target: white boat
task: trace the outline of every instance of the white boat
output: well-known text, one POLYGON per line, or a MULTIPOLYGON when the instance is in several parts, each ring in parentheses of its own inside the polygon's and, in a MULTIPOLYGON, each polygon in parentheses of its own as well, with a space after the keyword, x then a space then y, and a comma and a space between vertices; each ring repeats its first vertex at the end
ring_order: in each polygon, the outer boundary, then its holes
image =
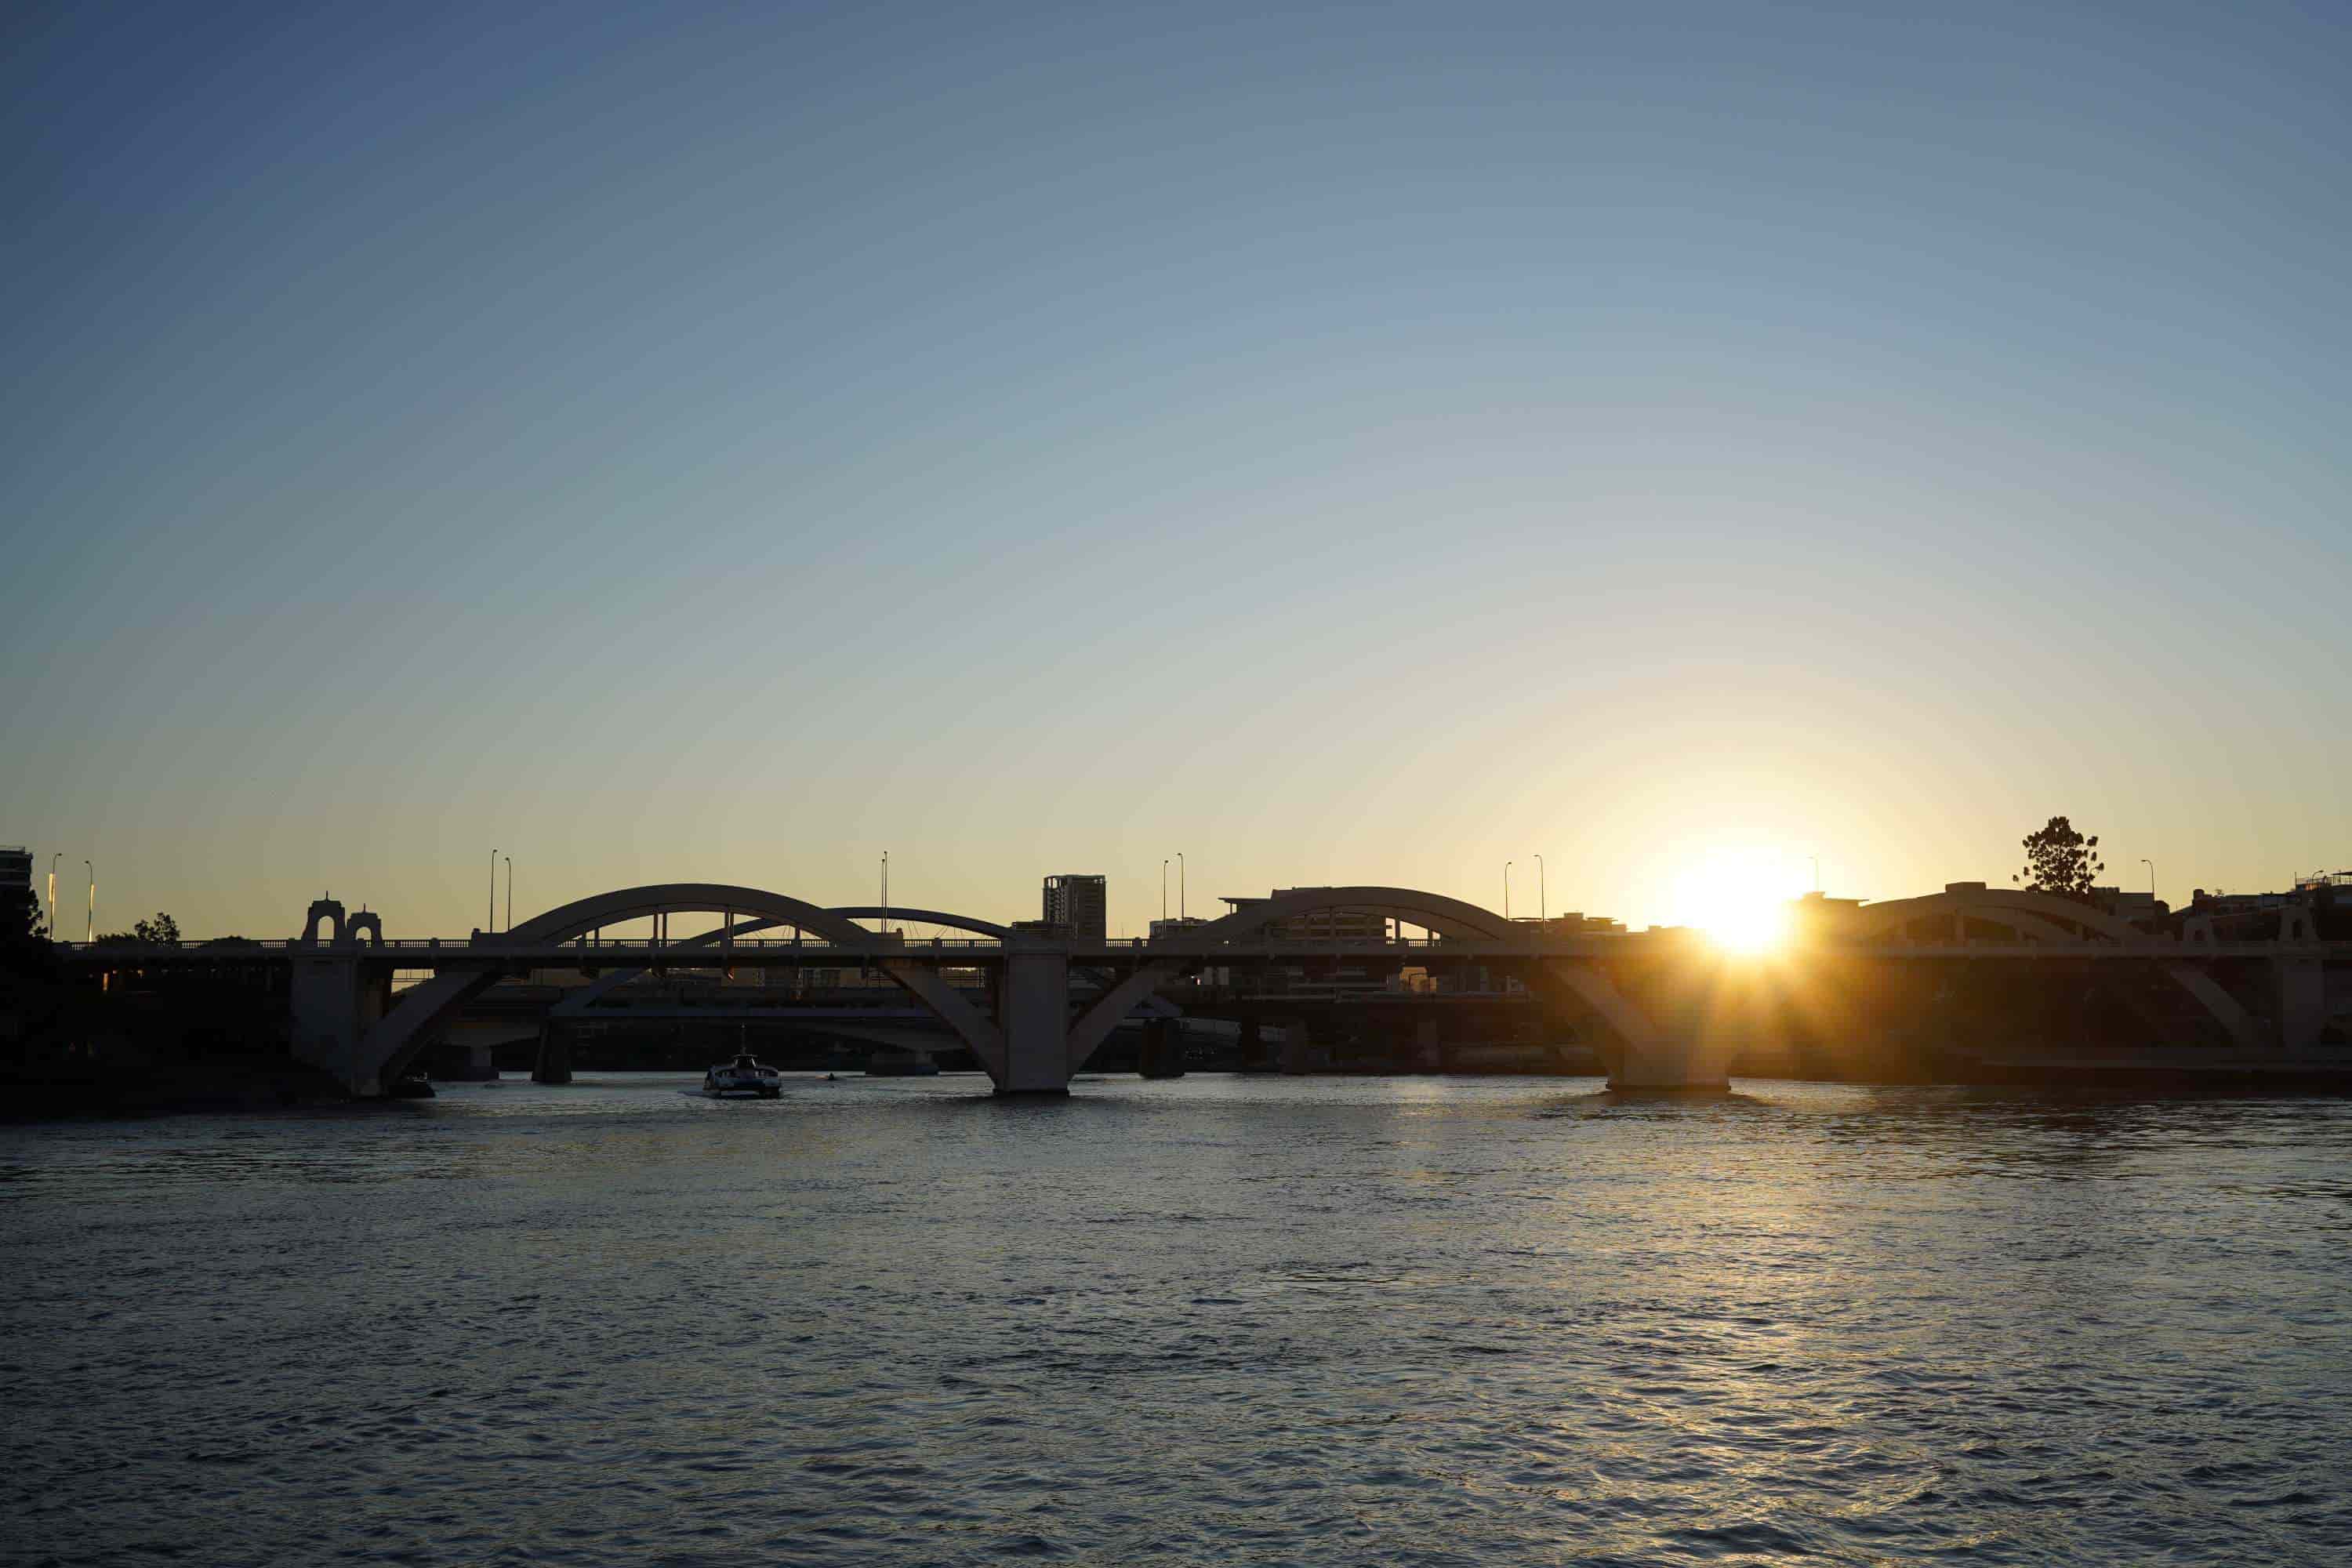
POLYGON ((781 1073, 776 1069, 759 1063, 750 1054, 740 1054, 727 1064, 713 1066, 707 1070, 702 1088, 704 1096, 716 1099, 755 1094, 758 1098, 775 1099, 781 1096, 781 1073))

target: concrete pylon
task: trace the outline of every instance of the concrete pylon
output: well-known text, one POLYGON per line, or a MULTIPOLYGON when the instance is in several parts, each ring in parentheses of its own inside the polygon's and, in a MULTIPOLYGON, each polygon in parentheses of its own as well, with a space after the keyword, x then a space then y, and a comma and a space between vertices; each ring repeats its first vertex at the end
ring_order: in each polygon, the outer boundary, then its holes
POLYGON ((1068 1057, 1068 948, 1052 940, 1016 934, 1007 941, 1000 989, 998 1026, 1004 1042, 1005 1061, 998 1092, 1012 1095, 1067 1095, 1070 1077, 1068 1057))
POLYGON ((2291 956, 2271 959, 2279 1049, 2291 1053, 2307 1052, 2316 1047, 2328 1021, 2324 963, 2317 956, 2291 956))
POLYGON ((572 1082, 572 1075, 570 1030, 561 1021, 551 1019, 541 1024, 532 1082, 549 1085, 564 1085, 572 1082))

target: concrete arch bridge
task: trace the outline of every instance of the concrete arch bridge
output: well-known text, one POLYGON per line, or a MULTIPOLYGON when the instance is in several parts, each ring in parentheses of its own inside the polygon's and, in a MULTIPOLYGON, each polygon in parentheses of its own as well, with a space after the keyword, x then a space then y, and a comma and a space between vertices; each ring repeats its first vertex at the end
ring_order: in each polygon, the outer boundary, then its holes
MULTIPOLYGON (((721 964, 787 971, 856 965, 881 974, 971 1050, 1001 1093, 1061 1093, 1115 1026, 1171 984, 1202 969, 1343 963, 1381 971, 1473 965, 1521 982, 1600 1051, 1613 1086, 1630 1089, 1720 1088, 1754 1018, 1737 1000, 1759 972, 1689 932, 1561 936, 1442 894, 1378 885, 1298 889, 1219 920, 1146 941, 1092 942, 940 911, 880 907, 828 908, 771 890, 730 884, 676 883, 617 889, 554 908, 501 932, 475 931, 465 941, 387 941, 375 916, 349 917, 331 900, 314 904, 303 937, 285 946, 294 969, 290 997, 296 1053, 373 1094, 407 1069, 458 1009, 503 977, 541 968, 595 966, 601 973, 579 1007, 638 970, 721 964), (1296 918, 1328 911, 1376 915, 1429 934, 1370 941, 1294 937, 1296 918), (959 934, 921 941, 857 923, 876 917, 930 923, 959 934), (671 942, 666 925, 672 914, 717 914, 717 929, 671 942), (980 1002, 949 982, 943 971, 978 971, 985 979, 980 1002), (649 919, 655 934, 613 940, 599 932, 649 919), (1097 976, 1098 990, 1072 1001, 1073 968, 1097 976), (394 971, 432 971, 430 977, 394 995, 394 971)), ((2352 943, 2192 944, 2147 935, 2084 906, 2042 895, 1960 884, 1927 897, 1862 906, 1805 932, 1776 963, 1820 981, 1814 990, 1853 990, 1889 965, 1960 964, 1981 974, 2038 965, 2136 963, 2173 989, 2178 1002, 2244 1050, 2308 1048, 2326 1021, 2326 964, 2352 959, 2352 943)))

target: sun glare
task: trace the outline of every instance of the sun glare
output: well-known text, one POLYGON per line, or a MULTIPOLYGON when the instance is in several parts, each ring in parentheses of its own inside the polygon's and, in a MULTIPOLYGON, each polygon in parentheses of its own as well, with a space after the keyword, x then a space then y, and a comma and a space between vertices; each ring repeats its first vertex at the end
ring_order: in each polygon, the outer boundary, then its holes
POLYGON ((1711 850, 1679 874, 1675 880, 1676 920, 1703 931, 1717 943, 1735 952, 1758 953, 1778 945, 1787 932, 1789 900, 1795 895, 1781 856, 1769 850, 1711 850))

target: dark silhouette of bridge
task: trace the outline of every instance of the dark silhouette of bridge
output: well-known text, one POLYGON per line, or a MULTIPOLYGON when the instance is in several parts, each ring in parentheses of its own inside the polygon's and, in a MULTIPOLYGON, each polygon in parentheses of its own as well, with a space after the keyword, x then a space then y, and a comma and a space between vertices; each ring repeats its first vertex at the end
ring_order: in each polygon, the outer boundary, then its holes
MULTIPOLYGON (((501 932, 475 931, 463 939, 387 939, 381 916, 314 901, 299 938, 237 947, 238 961, 287 964, 293 1051, 364 1094, 381 1093, 444 1034, 459 1011, 501 979, 551 967, 595 968, 598 977, 563 1005, 575 1013, 641 972, 716 965, 788 972, 855 967, 880 975, 968 1048, 1003 1094, 1063 1093, 1112 1030, 1174 982, 1205 968, 1348 963, 1392 972, 1407 966, 1475 965, 1518 982, 1596 1048, 1615 1088, 1654 1089, 1722 1088, 1738 1038, 1722 1005, 1728 958, 1689 932, 1563 934, 1443 895, 1381 885, 1297 889, 1223 918, 1150 939, 1095 942, 929 910, 823 907, 772 890, 727 884, 676 883, 617 889, 551 909, 501 932), (1297 918, 1329 911, 1378 916, 1398 934, 1369 941, 1294 937, 1297 918), (959 933, 924 940, 858 924, 872 918, 919 922, 959 933), (717 929, 669 941, 667 916, 716 914, 717 929), (651 917, 657 935, 608 939, 604 931, 651 917), (395 994, 393 976, 403 971, 429 976, 395 994), (1097 981, 1073 1001, 1074 969, 1097 981), (981 978, 976 988, 950 983, 948 972, 981 978)), ((1789 957, 1850 978, 1872 963, 1984 966, 2129 963, 2158 978, 2178 1005, 2242 1053, 2306 1053, 2317 1045, 2329 1016, 2327 975, 2352 967, 2352 942, 2326 942, 2290 917, 2273 941, 2242 942, 2150 935, 2083 904, 2042 894, 1957 884, 1941 893, 1864 906, 1789 957)), ((222 959, 218 944, 59 945, 74 966, 141 970, 222 959)))

